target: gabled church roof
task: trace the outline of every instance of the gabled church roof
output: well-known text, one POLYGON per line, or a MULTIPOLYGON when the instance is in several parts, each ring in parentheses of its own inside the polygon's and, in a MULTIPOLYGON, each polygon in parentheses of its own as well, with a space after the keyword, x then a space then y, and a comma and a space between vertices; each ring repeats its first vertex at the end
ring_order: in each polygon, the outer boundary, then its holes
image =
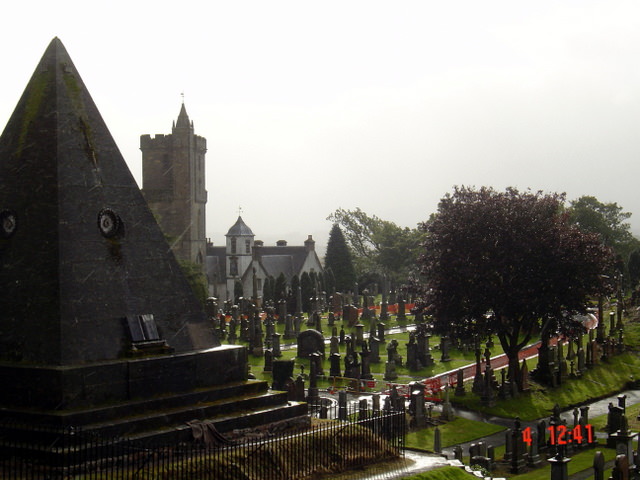
POLYGON ((154 316, 160 336, 178 353, 220 345, 212 334, 201 307, 191 290, 98 110, 61 41, 55 37, 45 52, 0 138, 0 320, 0 359, 42 364, 66 365, 120 359, 131 344, 125 321, 126 316, 149 314, 154 316))
POLYGON ((254 236, 252 231, 244 222, 241 216, 239 216, 236 222, 229 230, 225 236, 254 236))

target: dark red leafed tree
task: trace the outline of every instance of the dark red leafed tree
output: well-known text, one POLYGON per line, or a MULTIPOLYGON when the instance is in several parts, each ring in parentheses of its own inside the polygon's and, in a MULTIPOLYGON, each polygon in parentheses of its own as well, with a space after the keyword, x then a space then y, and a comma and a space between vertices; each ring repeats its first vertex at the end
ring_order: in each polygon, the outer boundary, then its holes
POLYGON ((486 187, 479 189, 456 186, 454 192, 445 196, 440 202, 437 213, 420 227, 427 234, 420 259, 423 295, 419 307, 432 316, 436 332, 447 332, 464 337, 474 335, 485 338, 490 334, 496 335, 509 359, 509 377, 519 382, 518 352, 542 331, 571 334, 583 327, 572 319, 577 314, 585 313, 593 296, 609 293, 607 277, 613 261, 611 251, 603 245, 597 235, 586 233, 570 223, 564 211, 565 195, 521 192, 511 187, 502 193, 486 187))

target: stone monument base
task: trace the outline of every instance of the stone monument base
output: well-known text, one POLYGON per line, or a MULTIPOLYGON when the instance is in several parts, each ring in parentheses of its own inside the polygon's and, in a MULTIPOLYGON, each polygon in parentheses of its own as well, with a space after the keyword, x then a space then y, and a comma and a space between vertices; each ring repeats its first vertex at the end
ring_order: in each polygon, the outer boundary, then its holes
POLYGON ((189 440, 191 433, 187 423, 195 420, 210 422, 220 433, 261 426, 270 423, 307 415, 307 403, 287 402, 287 392, 268 392, 267 381, 247 380, 247 353, 243 346, 225 346, 205 350, 154 357, 137 358, 78 366, 45 366, 0 364, 0 381, 12 387, 0 391, 0 416, 3 430, 14 429, 16 434, 45 427, 53 430, 73 427, 107 438, 117 437, 141 439, 155 443, 189 440))

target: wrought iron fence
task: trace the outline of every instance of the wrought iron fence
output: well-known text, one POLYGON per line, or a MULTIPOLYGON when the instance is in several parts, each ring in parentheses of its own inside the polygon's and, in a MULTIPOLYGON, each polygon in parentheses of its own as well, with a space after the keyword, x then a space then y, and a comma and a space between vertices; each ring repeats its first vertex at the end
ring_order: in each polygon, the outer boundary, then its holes
POLYGON ((371 412, 367 417, 358 419, 351 416, 347 421, 319 421, 310 429, 302 432, 231 444, 218 435, 209 436, 213 443, 192 442, 169 445, 147 445, 136 440, 117 438, 102 438, 80 429, 34 427, 5 423, 0 426, 0 472, 2 480, 214 480, 246 478, 253 480, 279 480, 300 479, 315 474, 335 472, 403 455, 406 422, 404 412, 371 412))

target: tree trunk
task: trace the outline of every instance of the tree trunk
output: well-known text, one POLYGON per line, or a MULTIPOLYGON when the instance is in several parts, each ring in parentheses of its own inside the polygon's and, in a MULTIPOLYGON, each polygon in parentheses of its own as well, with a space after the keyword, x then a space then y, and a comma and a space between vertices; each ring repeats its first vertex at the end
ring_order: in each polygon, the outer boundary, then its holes
POLYGON ((508 366, 508 375, 509 381, 516 383, 518 387, 518 391, 522 391, 522 388, 520 374, 520 370, 519 355, 520 349, 517 347, 512 347, 505 351, 509 361, 508 366))

